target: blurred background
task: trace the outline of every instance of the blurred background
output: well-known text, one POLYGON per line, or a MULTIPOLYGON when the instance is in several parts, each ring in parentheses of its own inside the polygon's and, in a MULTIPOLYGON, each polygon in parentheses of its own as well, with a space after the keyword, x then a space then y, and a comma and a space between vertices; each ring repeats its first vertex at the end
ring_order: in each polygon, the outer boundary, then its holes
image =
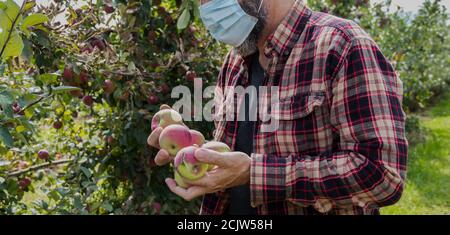
MULTIPOLYGON (((174 175, 170 167, 156 167, 154 160, 155 151, 145 144, 150 131, 150 120, 161 104, 175 102, 170 96, 171 89, 179 84, 192 88, 194 77, 203 77, 204 86, 213 85, 225 55, 229 48, 213 40, 199 21, 197 0, 186 0, 44 1, 5 0, 0 3, 0 214, 198 214, 200 200, 187 203, 172 194, 164 184, 164 178, 174 175)), ((372 36, 395 67, 404 85, 404 108, 408 115, 407 132, 410 148, 406 187, 402 198, 398 204, 382 209, 382 214, 450 214, 450 60, 449 13, 450 1, 446 0, 373 0, 307 0, 309 7, 357 22, 372 36)), ((201 131, 207 139, 212 139, 213 123, 187 122, 190 127, 201 131)))

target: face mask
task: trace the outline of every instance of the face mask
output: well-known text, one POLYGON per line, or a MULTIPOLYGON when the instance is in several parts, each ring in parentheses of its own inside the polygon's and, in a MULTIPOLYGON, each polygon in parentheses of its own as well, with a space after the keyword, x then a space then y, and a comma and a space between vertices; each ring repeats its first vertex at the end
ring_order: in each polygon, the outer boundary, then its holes
MULTIPOLYGON (((256 17, 248 15, 242 8, 237 0, 213 0, 200 6, 200 15, 206 27, 213 37, 219 41, 237 47, 241 45, 245 41, 252 31, 258 21, 256 17)), ((264 1, 262 0, 257 13, 259 13, 264 1)))

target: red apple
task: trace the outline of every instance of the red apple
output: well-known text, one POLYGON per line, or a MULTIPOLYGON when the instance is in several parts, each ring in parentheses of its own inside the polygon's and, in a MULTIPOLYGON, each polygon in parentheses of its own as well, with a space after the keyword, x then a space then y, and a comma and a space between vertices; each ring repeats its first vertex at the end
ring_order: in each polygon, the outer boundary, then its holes
POLYGON ((63 74, 63 78, 67 81, 71 81, 73 78, 73 71, 71 67, 65 67, 63 74))
POLYGON ((83 94, 81 90, 74 90, 70 91, 70 93, 73 97, 82 98, 83 96, 83 94))
POLYGON ((53 128, 57 129, 57 130, 62 128, 63 124, 61 121, 55 121, 53 124, 53 128))
POLYGON ((85 96, 84 96, 82 100, 85 105, 88 106, 92 106, 94 102, 93 97, 89 95, 85 96))
POLYGON ((80 73, 79 78, 81 84, 87 84, 89 81, 89 75, 85 72, 84 71, 80 73))
POLYGON ((29 167, 29 163, 26 161, 19 161, 18 166, 19 169, 25 169, 29 167))
POLYGON ((103 90, 104 90, 107 95, 108 93, 108 95, 113 93, 115 89, 114 83, 112 81, 108 79, 109 80, 105 80, 103 84, 103 90))
POLYGON ((47 160, 49 157, 49 152, 46 150, 40 150, 38 153, 38 158, 42 160, 47 160))
POLYGON ((105 3, 104 8, 105 13, 110 14, 114 12, 115 10, 115 9, 112 5, 108 4, 106 4, 105 3))
POLYGON ((175 124, 165 127, 160 135, 159 139, 159 143, 160 147, 168 152, 171 156, 175 156, 181 149, 192 145, 192 137, 189 128, 179 124, 175 124))
POLYGON ((205 138, 204 138, 203 134, 198 131, 194 130, 190 130, 191 136, 192 136, 193 144, 197 145, 198 147, 202 146, 205 142, 205 138))
POLYGON ((158 112, 154 115, 152 119, 151 126, 152 130, 154 130, 159 127, 165 128, 166 127, 173 124, 183 124, 182 116, 179 113, 172 109, 163 109, 158 112))
POLYGON ((208 168, 208 164, 202 163, 197 160, 195 156, 195 152, 199 148, 194 146, 190 146, 180 150, 177 154, 174 160, 174 166, 176 171, 184 178, 191 180, 197 180, 203 177, 206 173, 208 168))
POLYGON ((165 83, 161 85, 160 89, 163 95, 164 94, 169 94, 171 92, 171 88, 165 83))
POLYGON ((31 183, 31 179, 28 177, 26 177, 22 179, 19 182, 19 186, 21 190, 25 190, 31 183))
POLYGON ((151 95, 148 99, 148 102, 153 105, 159 104, 159 97, 155 95, 151 95))
POLYGON ((186 74, 186 79, 191 82, 193 82, 197 76, 195 72, 193 71, 188 71, 186 74))

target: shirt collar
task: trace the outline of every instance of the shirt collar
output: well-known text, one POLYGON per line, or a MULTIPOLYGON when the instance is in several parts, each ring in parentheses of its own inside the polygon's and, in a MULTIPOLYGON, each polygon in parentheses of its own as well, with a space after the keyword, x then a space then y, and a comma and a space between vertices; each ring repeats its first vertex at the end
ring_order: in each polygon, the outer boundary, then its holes
POLYGON ((302 0, 297 0, 292 9, 278 27, 273 34, 269 36, 266 43, 265 52, 266 57, 270 58, 274 56, 273 51, 278 55, 286 55, 290 54, 292 50, 299 38, 303 31, 311 16, 312 12, 306 5, 302 0))

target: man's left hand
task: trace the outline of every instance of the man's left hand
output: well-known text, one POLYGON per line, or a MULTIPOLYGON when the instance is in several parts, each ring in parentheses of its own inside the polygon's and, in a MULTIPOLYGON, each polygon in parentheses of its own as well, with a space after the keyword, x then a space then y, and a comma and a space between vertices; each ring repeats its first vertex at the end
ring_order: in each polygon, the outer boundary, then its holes
POLYGON ((205 176, 198 180, 194 181, 184 180, 187 184, 192 185, 188 188, 184 189, 178 186, 174 180, 170 178, 166 179, 166 183, 171 191, 181 197, 188 201, 200 196, 211 193, 222 191, 229 188, 246 184, 250 181, 250 169, 251 159, 247 154, 240 152, 235 152, 221 153, 206 149, 198 149, 195 154, 198 161, 217 166, 214 170, 208 172, 205 176))

